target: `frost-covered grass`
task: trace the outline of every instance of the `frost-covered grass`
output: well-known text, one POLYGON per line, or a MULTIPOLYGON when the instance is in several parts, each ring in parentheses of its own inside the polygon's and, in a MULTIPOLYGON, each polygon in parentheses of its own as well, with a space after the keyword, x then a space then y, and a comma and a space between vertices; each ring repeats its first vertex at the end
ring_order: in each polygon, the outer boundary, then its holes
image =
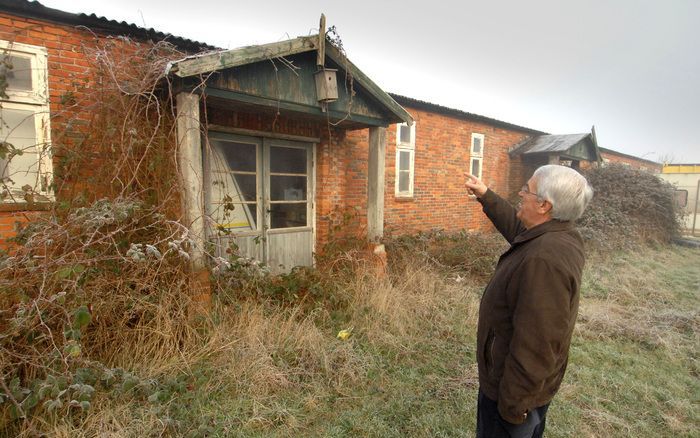
MULTIPOLYGON (((133 373, 160 390, 160 397, 100 391, 87 412, 73 412, 71 416, 36 416, 33 426, 54 436, 377 436, 473 436, 477 385, 474 349, 477 308, 484 280, 474 281, 457 273, 418 260, 393 268, 384 280, 361 274, 336 279, 336 287, 346 300, 344 305, 299 306, 256 300, 217 305, 199 338, 192 337, 177 354, 134 365, 133 373), (352 328, 352 334, 345 342, 336 337, 339 330, 352 328)), ((663 247, 591 258, 585 274, 581 309, 565 383, 552 404, 548 421, 548 437, 585 436, 692 436, 700 428, 698 366, 700 251, 675 247, 663 247)))

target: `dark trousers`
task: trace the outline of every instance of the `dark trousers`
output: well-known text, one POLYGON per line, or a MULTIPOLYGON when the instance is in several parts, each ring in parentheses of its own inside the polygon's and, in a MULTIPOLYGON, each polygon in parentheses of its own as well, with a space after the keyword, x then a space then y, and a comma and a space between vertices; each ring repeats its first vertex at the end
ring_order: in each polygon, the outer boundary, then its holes
POLYGON ((516 425, 508 422, 501 417, 497 408, 497 402, 490 399, 479 390, 478 397, 476 438, 538 438, 542 437, 545 427, 546 413, 549 407, 549 403, 528 413, 526 421, 522 424, 516 425))

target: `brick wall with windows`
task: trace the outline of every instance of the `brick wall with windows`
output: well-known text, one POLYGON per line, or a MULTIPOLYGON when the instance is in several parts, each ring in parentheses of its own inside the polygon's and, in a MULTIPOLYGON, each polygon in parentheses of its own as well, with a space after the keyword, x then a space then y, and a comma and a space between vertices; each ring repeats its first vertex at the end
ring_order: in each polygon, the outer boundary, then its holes
MULTIPOLYGON (((385 231, 398 234, 437 229, 451 231, 491 228, 477 202, 467 196, 464 186, 464 173, 478 165, 484 181, 497 192, 510 198, 524 182, 529 166, 507 155, 510 148, 532 133, 491 123, 480 118, 461 117, 404 105, 415 119, 415 126, 404 132, 404 141, 398 143, 402 130, 393 124, 386 129, 387 145, 385 160, 385 231), (480 151, 473 152, 476 137, 480 144, 480 151)), ((212 108, 205 111, 210 123, 239 128, 318 138, 315 167, 316 179, 315 217, 317 250, 332 237, 352 235, 362 237, 366 228, 368 137, 368 129, 348 131, 333 127, 322 121, 313 121, 261 112, 231 111, 227 112, 212 108)), ((51 130, 46 140, 55 143, 74 141, 66 135, 68 120, 87 129, 90 113, 69 104, 85 97, 94 77, 85 49, 106 42, 129 45, 137 42, 96 35, 86 29, 0 14, 0 40, 42 48, 46 50, 48 78, 48 102, 51 130)), ((17 223, 24 223, 37 216, 37 209, 21 202, 11 206, 0 203, 0 248, 5 247, 8 239, 15 235, 17 223)), ((55 153, 53 158, 54 166, 61 155, 55 153)))
MULTIPOLYGON (((397 125, 387 127, 387 148, 385 158, 385 232, 400 234, 440 229, 452 232, 463 230, 490 230, 490 225, 483 215, 480 204, 466 194, 464 173, 470 169, 472 134, 483 134, 482 171, 484 181, 498 193, 509 198, 514 186, 509 182, 510 164, 508 149, 523 139, 527 134, 519 131, 502 128, 483 122, 469 120, 405 106, 406 110, 415 118, 415 138, 413 172, 413 192, 411 196, 397 195, 397 125)), ((351 152, 346 179, 348 189, 345 199, 345 205, 359 206, 360 224, 365 224, 366 207, 368 134, 366 130, 348 132, 347 150, 351 152)), ((399 173, 403 169, 399 163, 399 173)))
POLYGON ((20 134, 11 126, 5 125, 2 141, 8 141, 24 149, 23 159, 18 161, 14 156, 5 169, 4 200, 0 202, 0 248, 6 248, 8 239, 15 236, 18 224, 26 223, 37 215, 54 198, 51 183, 53 164, 48 151, 43 155, 29 149, 42 150, 43 145, 53 142, 65 128, 66 120, 88 120, 87 114, 81 116, 80 111, 65 109, 65 95, 81 98, 85 78, 90 77, 89 64, 80 48, 94 44, 96 36, 86 30, 0 13, 0 53, 4 61, 10 61, 10 67, 5 63, 5 73, 15 74, 19 84, 8 81, 8 92, 0 101, 3 121, 13 121, 13 109, 23 111, 25 128, 20 134), (18 90, 27 89, 35 94, 33 100, 18 98, 18 90), (35 137, 29 138, 29 124, 36 124, 35 137), (23 76, 22 67, 30 68, 33 73, 23 76), (24 58, 30 61, 16 63, 14 57, 24 58), (41 168, 28 162, 30 158, 41 164, 41 168), (41 174, 29 175, 27 169, 41 174), (36 116, 36 122, 30 119, 36 116), (16 74, 11 72, 17 68, 16 74))
POLYGON ((0 175, 3 179, 0 191, 0 249, 9 249, 8 240, 15 236, 18 226, 35 218, 43 211, 51 208, 54 198, 63 199, 82 187, 94 197, 100 196, 100 191, 88 178, 99 179, 97 173, 98 165, 83 166, 77 175, 72 175, 70 184, 63 185, 64 180, 57 180, 56 170, 65 156, 62 151, 72 148, 80 149, 84 135, 94 114, 75 102, 87 102, 98 79, 88 55, 89 50, 109 45, 117 48, 120 55, 127 59, 139 48, 148 47, 152 44, 104 35, 85 28, 18 16, 4 12, 0 14, 0 70, 6 81, 5 95, 0 96, 0 117, 3 122, 1 141, 11 143, 15 149, 22 149, 22 155, 0 157, 0 175), (56 193, 56 186, 63 187, 56 193))

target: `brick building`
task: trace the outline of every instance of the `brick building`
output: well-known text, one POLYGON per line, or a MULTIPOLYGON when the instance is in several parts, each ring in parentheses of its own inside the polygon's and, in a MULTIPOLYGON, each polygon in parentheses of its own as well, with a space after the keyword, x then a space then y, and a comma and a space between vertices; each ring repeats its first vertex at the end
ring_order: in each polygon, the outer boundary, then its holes
MULTIPOLYGON (((141 47, 166 39, 181 52, 161 74, 173 88, 176 165, 181 185, 182 208, 177 216, 188 227, 195 243, 192 256, 204 263, 205 242, 214 243, 219 252, 233 242, 245 255, 285 268, 313 262, 313 256, 337 231, 363 236, 378 244, 386 228, 398 234, 439 229, 448 231, 490 229, 477 204, 465 195, 463 172, 477 174, 494 189, 510 198, 538 165, 555 162, 598 162, 600 157, 594 134, 554 136, 532 129, 406 97, 387 94, 332 45, 315 35, 259 46, 225 50, 103 18, 54 10, 33 2, 0 0, 0 41, 7 96, 2 97, 3 143, 25 151, 23 155, 6 155, 0 162, 4 196, 0 204, 0 248, 5 247, 20 225, 53 208, 76 187, 84 186, 103 157, 95 156, 94 161, 71 174, 56 175, 64 144, 91 148, 80 133, 102 129, 93 110, 70 104, 87 98, 91 87, 101 81, 92 61, 106 43, 127 58, 141 47)), ((95 198, 99 190, 88 187, 95 198)))
POLYGON ((650 160, 648 160, 609 149, 600 147, 599 149, 604 165, 609 163, 612 164, 619 164, 643 171, 647 171, 651 173, 658 174, 662 172, 663 164, 650 160))

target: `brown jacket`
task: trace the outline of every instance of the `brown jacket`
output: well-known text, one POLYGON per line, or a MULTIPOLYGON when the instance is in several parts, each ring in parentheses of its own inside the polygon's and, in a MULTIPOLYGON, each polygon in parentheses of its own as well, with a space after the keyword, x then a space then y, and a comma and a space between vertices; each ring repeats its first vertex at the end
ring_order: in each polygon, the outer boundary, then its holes
POLYGON ((507 421, 517 424, 522 422, 524 413, 550 402, 560 386, 567 364, 569 347, 578 309, 581 278, 584 262, 583 241, 570 222, 551 220, 527 230, 516 216, 516 210, 507 202, 489 190, 480 200, 486 215, 512 246, 500 258, 493 276, 485 290, 480 305, 477 339, 477 355, 480 388, 486 396, 498 402, 499 413, 507 421))

